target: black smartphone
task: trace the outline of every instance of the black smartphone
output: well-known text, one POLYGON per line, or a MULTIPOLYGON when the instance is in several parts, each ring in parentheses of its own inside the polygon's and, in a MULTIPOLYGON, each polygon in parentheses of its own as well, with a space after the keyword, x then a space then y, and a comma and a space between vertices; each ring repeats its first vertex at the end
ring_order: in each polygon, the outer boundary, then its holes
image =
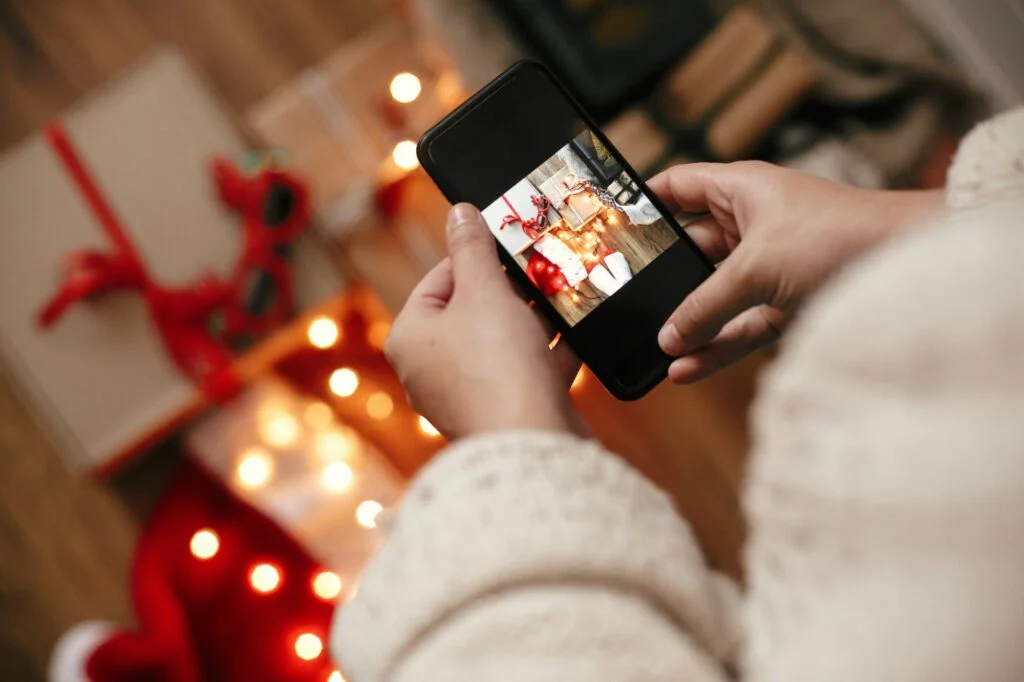
POLYGON ((656 334, 678 304, 713 272, 713 266, 565 88, 546 67, 532 60, 516 63, 423 135, 417 148, 420 163, 451 203, 468 202, 479 208, 497 242, 499 254, 513 280, 601 382, 617 399, 630 400, 642 397, 665 377, 671 358, 659 350, 656 334))

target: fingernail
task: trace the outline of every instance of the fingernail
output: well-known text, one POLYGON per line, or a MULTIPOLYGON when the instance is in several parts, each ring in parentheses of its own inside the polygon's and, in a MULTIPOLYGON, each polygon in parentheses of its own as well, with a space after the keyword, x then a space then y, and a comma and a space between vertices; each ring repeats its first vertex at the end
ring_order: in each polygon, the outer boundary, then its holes
POLYGON ((658 335, 658 341, 659 345, 664 352, 669 355, 676 356, 681 355, 684 350, 684 342, 675 325, 670 322, 661 329, 658 335))
POLYGON ((449 214, 447 225, 449 231, 454 229, 460 225, 475 219, 479 215, 479 211, 472 205, 467 203, 459 203, 453 207, 449 214))

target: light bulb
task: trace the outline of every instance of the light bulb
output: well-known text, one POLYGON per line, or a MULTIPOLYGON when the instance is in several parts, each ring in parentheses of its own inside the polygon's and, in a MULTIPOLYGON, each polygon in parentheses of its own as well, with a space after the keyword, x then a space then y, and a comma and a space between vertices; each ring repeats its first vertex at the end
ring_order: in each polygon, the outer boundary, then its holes
POLYGON ((367 400, 366 407, 367 413, 371 418, 379 421, 386 419, 392 414, 394 406, 393 399, 385 392, 379 391, 370 395, 367 400))
POLYGON ((207 560, 216 555, 219 550, 219 538, 215 532, 207 527, 196 532, 192 537, 190 543, 190 552, 197 558, 203 560, 207 560))
POLYGON ((351 437, 337 430, 331 430, 318 435, 314 441, 314 448, 319 458, 324 461, 330 461, 349 458, 354 448, 351 437))
POLYGON ((364 528, 371 529, 376 527, 378 515, 383 511, 383 506, 378 502, 374 500, 366 500, 359 504, 355 513, 357 522, 364 528))
POLYGON ((327 491, 335 493, 342 492, 350 487, 353 479, 353 473, 351 468, 346 462, 334 461, 325 466, 321 472, 321 483, 327 491))
POLYGON ((329 387, 332 393, 340 397, 350 397, 355 393, 359 386, 359 377, 357 373, 350 368, 345 367, 336 370, 332 373, 329 379, 329 387))
POLYGON ((266 417, 260 425, 261 436, 266 443, 272 447, 283 448, 294 444, 299 435, 300 427, 295 417, 289 413, 282 410, 273 412, 266 417))
POLYGON ((308 426, 318 430, 322 430, 328 428, 332 423, 334 419, 333 412, 328 404, 321 402, 315 402, 306 407, 303 414, 304 419, 308 426))
POLYGON ((367 334, 367 340, 372 347, 378 350, 382 350, 384 346, 387 337, 390 331, 390 323, 384 320, 378 320, 369 327, 367 334))
POLYGON ((403 170, 411 170, 415 168, 419 165, 416 149, 416 143, 410 140, 404 140, 397 143, 393 149, 392 154, 392 159, 399 168, 403 170))
POLYGON ((340 594, 343 587, 343 583, 340 577, 335 573, 329 570, 325 570, 318 573, 314 578, 312 584, 313 590, 316 596, 326 601, 331 601, 337 598, 340 594))
POLYGON ((399 103, 409 103, 415 101, 419 96, 422 89, 422 85, 420 79, 412 73, 404 72, 396 75, 391 81, 389 90, 392 97, 399 103))
POLYGON ((251 448, 244 453, 236 468, 236 476, 240 484, 246 489, 257 489, 263 486, 269 479, 273 472, 273 460, 269 454, 261 448, 251 448))
POLYGON ((418 420, 418 427, 422 433, 430 437, 436 437, 440 436, 440 433, 432 423, 421 415, 418 420))
POLYGON ((581 367, 573 381, 570 387, 570 391, 576 392, 581 389, 584 384, 586 380, 586 371, 581 367))
POLYGON ((331 319, 327 317, 318 317, 311 322, 307 330, 307 336, 311 344, 315 347, 321 349, 325 349, 331 347, 336 343, 340 335, 339 329, 336 323, 331 319))
POLYGON ((340 671, 336 670, 332 671, 327 679, 327 682, 346 682, 340 671))
POLYGON ((301 660, 310 661, 317 659, 321 654, 323 650, 323 644, 321 639, 317 635, 310 633, 303 633, 296 638, 294 648, 296 654, 301 660))
POLYGON ((281 574, 278 568, 268 563, 262 563, 253 567, 249 575, 249 581, 252 588, 257 592, 263 594, 268 594, 274 592, 279 586, 281 582, 281 574))

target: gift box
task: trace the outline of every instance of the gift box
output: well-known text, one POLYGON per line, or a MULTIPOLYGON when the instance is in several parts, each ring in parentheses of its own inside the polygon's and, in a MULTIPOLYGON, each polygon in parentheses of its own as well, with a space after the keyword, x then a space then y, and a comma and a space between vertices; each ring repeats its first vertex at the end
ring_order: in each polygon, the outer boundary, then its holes
POLYGON ((541 238, 560 218, 551 198, 528 179, 523 179, 515 184, 496 201, 483 210, 483 216, 498 240, 511 254, 519 255, 541 238))
POLYGON ((292 175, 243 167, 247 146, 229 117, 178 52, 164 49, 69 112, 60 121, 26 140, 0 159, 0 349, 28 401, 70 465, 81 468, 102 468, 135 454, 203 408, 219 391, 229 395, 233 380, 226 334, 238 341, 248 329, 251 343, 270 334, 282 316, 260 317, 268 305, 281 315, 310 309, 339 290, 342 282, 318 241, 302 232, 303 187, 292 175), (270 224, 271 197, 283 198, 281 223, 270 224))

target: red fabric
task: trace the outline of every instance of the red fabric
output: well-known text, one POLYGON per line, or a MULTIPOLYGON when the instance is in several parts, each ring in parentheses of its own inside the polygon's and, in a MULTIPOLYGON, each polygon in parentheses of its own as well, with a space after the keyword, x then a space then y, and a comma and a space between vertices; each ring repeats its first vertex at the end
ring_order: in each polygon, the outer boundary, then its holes
POLYGON ((227 345, 232 339, 248 335, 262 335, 280 325, 291 312, 293 300, 290 271, 278 248, 296 238, 309 222, 311 211, 307 188, 295 178, 280 171, 266 170, 252 178, 243 175, 223 159, 214 160, 212 170, 220 200, 241 214, 244 246, 227 282, 210 274, 188 287, 174 288, 164 286, 152 279, 127 230, 74 148, 63 127, 55 122, 45 128, 46 137, 72 183, 77 187, 99 225, 114 247, 112 253, 84 250, 72 253, 66 264, 63 283, 38 315, 39 326, 47 327, 55 323, 72 304, 117 290, 130 289, 140 294, 174 364, 209 395, 218 400, 236 391, 240 383, 231 370, 232 356, 227 345), (253 317, 245 312, 244 294, 250 274, 258 270, 266 272, 277 284, 278 293, 268 314, 253 317), (283 186, 294 194, 294 207, 284 224, 268 226, 263 223, 263 204, 272 186, 283 186), (211 332, 211 317, 218 312, 225 312, 225 329, 219 336, 211 332))
POLYGON ((322 569, 294 539, 264 515, 236 498, 225 486, 192 460, 186 460, 172 485, 147 522, 139 538, 130 582, 139 631, 118 633, 96 649, 87 662, 86 671, 91 682, 325 682, 333 669, 325 649, 333 605, 314 596, 310 581, 322 569), (283 580, 276 592, 259 595, 249 586, 249 570, 263 561, 279 568, 283 580), (210 527, 221 539, 218 554, 204 561, 190 553, 190 542, 195 531, 210 527), (315 661, 303 661, 294 653, 295 638, 304 631, 318 635, 324 643, 325 650, 315 661))

